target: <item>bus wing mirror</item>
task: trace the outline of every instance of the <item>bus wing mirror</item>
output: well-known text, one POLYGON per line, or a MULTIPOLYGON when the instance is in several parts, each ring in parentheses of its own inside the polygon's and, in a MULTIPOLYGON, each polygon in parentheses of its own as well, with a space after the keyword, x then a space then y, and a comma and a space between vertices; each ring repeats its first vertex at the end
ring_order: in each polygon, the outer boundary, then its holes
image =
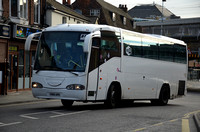
POLYGON ((89 52, 90 47, 92 38, 92 34, 88 34, 90 35, 86 35, 84 42, 83 51, 87 53, 89 52))
POLYGON ((83 51, 88 53, 90 50, 92 43, 92 38, 95 37, 100 37, 100 31, 96 31, 96 32, 86 35, 84 42, 83 51))
POLYGON ((33 33, 28 36, 25 43, 25 49, 26 51, 30 51, 31 43, 33 38, 36 37, 40 36, 41 32, 36 32, 38 33, 33 33))

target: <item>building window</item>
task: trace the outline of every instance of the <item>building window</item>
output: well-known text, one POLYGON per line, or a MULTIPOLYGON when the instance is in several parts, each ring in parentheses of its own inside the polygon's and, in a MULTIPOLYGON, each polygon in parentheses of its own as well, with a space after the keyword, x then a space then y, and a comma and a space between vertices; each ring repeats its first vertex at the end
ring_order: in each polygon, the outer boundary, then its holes
POLYGON ((26 2, 27 4, 26 0, 20 0, 20 17, 22 18, 26 18, 26 9, 27 11, 26 7, 27 8, 26 4, 27 6, 26 2))
POLYGON ((40 0, 34 0, 34 22, 36 23, 40 23, 40 0))
POLYGON ((112 15, 111 16, 113 21, 116 21, 116 14, 115 13, 111 13, 112 15))
POLYGON ((0 0, 0 20, 3 14, 3 11, 2 0, 0 0))
POLYGON ((90 16, 100 16, 100 10, 96 9, 91 9, 90 12, 90 16))
POLYGON ((66 17, 62 17, 62 24, 68 23, 67 22, 67 21, 66 17))
POLYGON ((123 24, 126 25, 126 17, 123 17, 123 24))
POLYGON ((11 13, 9 14, 13 17, 16 17, 23 18, 27 19, 28 13, 28 0, 10 0, 10 8, 11 12, 10 10, 11 13))
POLYGON ((18 1, 16 0, 11 0, 11 16, 16 17, 18 17, 18 6, 17 5, 18 1))
POLYGON ((126 25, 126 17, 122 16, 121 17, 121 18, 123 25, 126 25))

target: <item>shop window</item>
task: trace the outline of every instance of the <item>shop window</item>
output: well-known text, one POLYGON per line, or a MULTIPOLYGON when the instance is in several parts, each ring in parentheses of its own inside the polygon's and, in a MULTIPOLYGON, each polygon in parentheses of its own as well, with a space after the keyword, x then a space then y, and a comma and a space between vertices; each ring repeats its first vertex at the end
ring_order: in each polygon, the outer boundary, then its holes
POLYGON ((19 70, 18 79, 18 89, 23 89, 23 83, 24 69, 24 51, 25 50, 21 49, 19 51, 19 62, 18 66, 19 70))
POLYGON ((26 62, 25 67, 25 88, 29 88, 30 72, 30 53, 28 52, 26 52, 26 57, 25 58, 26 62))

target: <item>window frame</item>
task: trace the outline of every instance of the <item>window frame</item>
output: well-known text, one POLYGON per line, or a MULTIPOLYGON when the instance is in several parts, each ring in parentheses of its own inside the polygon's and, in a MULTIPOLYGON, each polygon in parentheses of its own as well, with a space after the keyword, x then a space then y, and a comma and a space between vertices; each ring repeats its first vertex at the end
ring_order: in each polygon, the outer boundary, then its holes
POLYGON ((36 24, 40 24, 40 5, 41 1, 40 3, 41 0, 37 0, 37 1, 38 2, 36 6, 35 4, 35 0, 34 1, 34 23, 36 24), (37 14, 38 14, 36 17, 36 7, 37 5, 37 14), (35 20, 36 18, 37 17, 37 21, 35 20))
POLYGON ((3 4, 2 0, 0 0, 0 20, 3 15, 3 4))
POLYGON ((98 9, 90 9, 90 16, 100 16, 100 10, 98 9))
POLYGON ((148 38, 140 36, 138 36, 124 32, 123 35, 124 57, 125 56, 137 57, 141 58, 150 59, 161 61, 177 63, 186 64, 187 62, 187 46, 185 45, 180 44, 168 41, 161 40, 157 39, 148 38))
POLYGON ((67 23, 67 19, 64 15, 62 18, 62 24, 66 24, 67 23))
POLYGON ((112 15, 112 21, 115 22, 116 20, 116 13, 113 12, 112 15))
POLYGON ((15 18, 19 19, 28 20, 28 0, 22 0, 24 4, 25 2, 26 4, 25 5, 25 9, 26 9, 25 11, 23 6, 22 12, 23 11, 21 14, 20 4, 21 0, 16 0, 17 6, 16 4, 17 8, 17 12, 16 16, 13 16, 12 13, 12 3, 11 5, 12 1, 13 0, 9 0, 9 14, 10 18, 12 18, 17 19, 15 18), (24 17, 20 17, 22 16, 22 13, 24 17))

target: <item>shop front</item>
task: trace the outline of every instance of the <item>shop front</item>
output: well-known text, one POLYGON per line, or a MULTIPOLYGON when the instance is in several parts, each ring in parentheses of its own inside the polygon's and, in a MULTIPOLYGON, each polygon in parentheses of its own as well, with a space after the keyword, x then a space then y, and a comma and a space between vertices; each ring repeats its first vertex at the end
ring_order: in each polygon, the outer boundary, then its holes
MULTIPOLYGON (((24 47, 25 41, 28 35, 32 34, 33 33, 41 31, 40 29, 30 27, 26 27, 21 25, 13 25, 11 26, 12 30, 11 37, 6 39, 5 41, 6 45, 4 49, 6 55, 2 61, 4 61, 4 65, 2 69, 6 70, 5 71, 2 76, 5 76, 3 80, 6 80, 2 83, 4 87, 3 89, 1 86, 1 94, 5 95, 9 92, 16 91, 27 90, 31 88, 31 82, 32 70, 34 59, 35 52, 37 44, 37 40, 32 43, 31 50, 30 52, 25 52, 24 47)), ((1 48, 2 44, 0 44, 1 48)))
POLYGON ((0 22, 0 95, 3 94, 5 94, 7 90, 7 68, 6 68, 8 65, 8 41, 10 38, 11 33, 10 32, 11 30, 10 25, 5 24, 1 24, 0 22))

